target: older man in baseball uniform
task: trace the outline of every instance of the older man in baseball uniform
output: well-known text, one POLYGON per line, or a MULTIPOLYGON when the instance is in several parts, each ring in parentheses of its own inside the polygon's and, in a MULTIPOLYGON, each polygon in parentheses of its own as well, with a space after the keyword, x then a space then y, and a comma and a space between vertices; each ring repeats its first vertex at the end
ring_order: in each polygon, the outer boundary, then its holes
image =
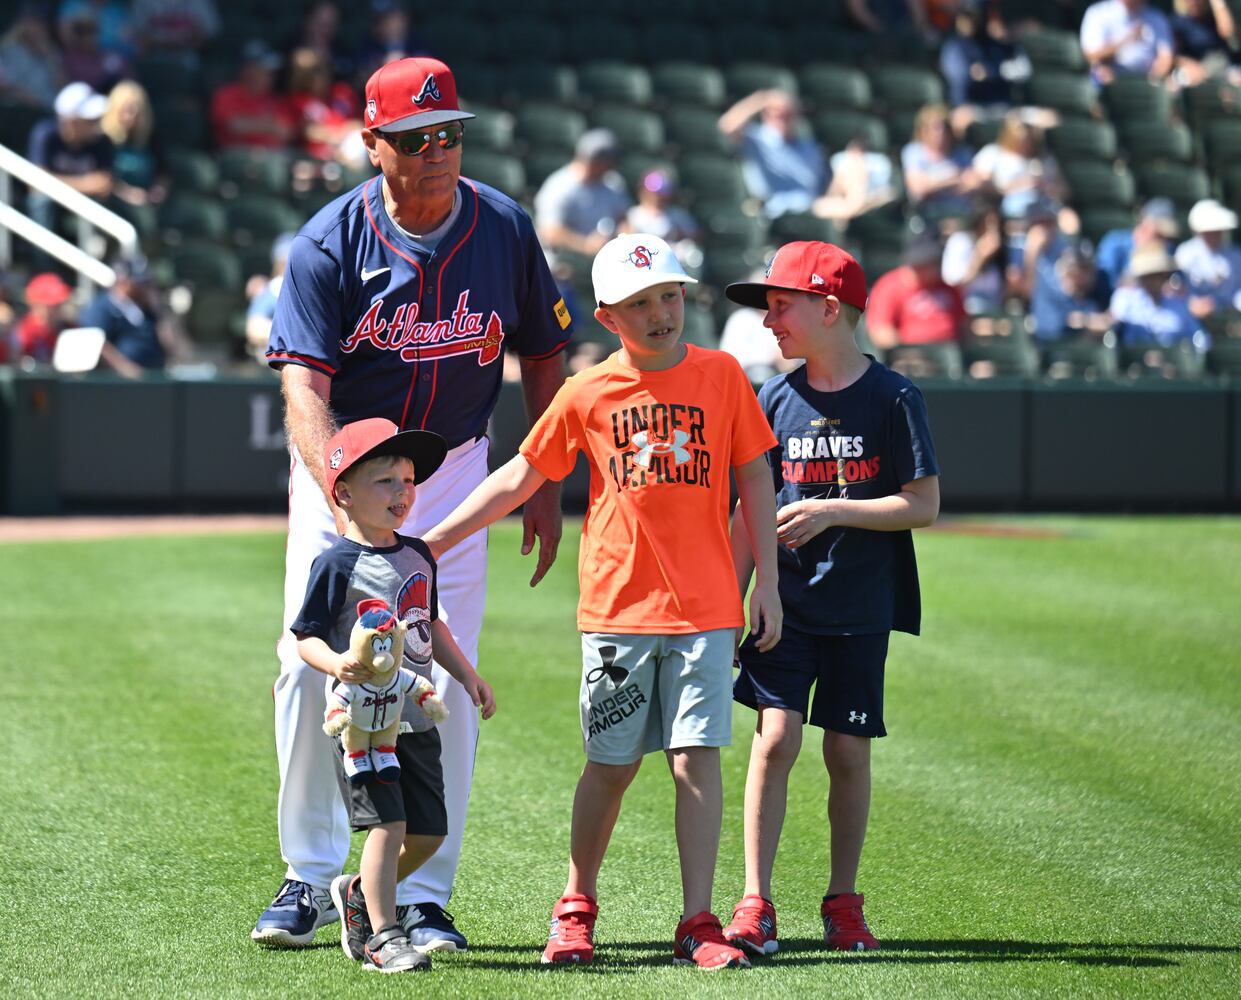
MULTIPOLYGON (((402 533, 417 536, 444 518, 487 475, 487 423, 500 392, 503 353, 513 350, 519 359, 527 411, 532 420, 542 412, 564 379, 562 354, 571 324, 527 214, 506 195, 460 175, 463 138, 471 114, 459 110, 454 78, 446 64, 431 58, 408 58, 384 65, 367 82, 363 134, 372 164, 383 171, 317 212, 293 240, 266 358, 281 374, 292 463, 285 587, 285 630, 278 647, 282 670, 275 687, 276 742, 280 773, 278 825, 287 879, 251 934, 256 940, 289 947, 309 944, 318 928, 339 918, 327 890, 348 856, 349 828, 335 779, 330 743, 321 730, 325 697, 322 677, 300 660, 288 627, 304 599, 310 562, 336 538, 341 519, 324 492, 323 446, 339 426, 368 417, 387 417, 399 427, 433 430, 448 440, 449 455, 434 476, 421 486, 402 533)), ((399 915, 415 947, 425 950, 464 950, 467 941, 445 910, 459 859, 478 732, 478 714, 463 691, 437 664, 433 678, 452 715, 440 728, 449 834, 438 854, 398 888, 399 915)), ((486 539, 481 532, 439 565, 441 613, 462 650, 475 663, 484 608, 486 539)), ((561 530, 558 492, 546 489, 525 507, 524 555, 539 547, 532 586, 554 561, 561 530)))

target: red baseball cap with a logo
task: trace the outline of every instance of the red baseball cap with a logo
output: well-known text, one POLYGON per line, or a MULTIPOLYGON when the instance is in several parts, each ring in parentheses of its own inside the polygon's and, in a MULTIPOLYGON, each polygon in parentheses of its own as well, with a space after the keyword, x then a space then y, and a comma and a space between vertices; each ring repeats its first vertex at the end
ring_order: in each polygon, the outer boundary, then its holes
POLYGON ((398 132, 474 118, 473 114, 459 110, 454 76, 446 64, 431 57, 410 57, 388 63, 378 69, 368 80, 365 90, 366 104, 363 119, 366 128, 383 132, 398 132))
POLYGON ((393 422, 383 418, 369 418, 345 425, 328 442, 324 451, 325 475, 329 492, 335 500, 335 484, 351 467, 364 460, 389 455, 407 457, 413 461, 415 468, 415 483, 422 483, 440 467, 447 453, 447 444, 441 436, 430 431, 412 430, 401 432, 393 422))
POLYGON ((767 292, 774 288, 834 296, 841 301, 861 310, 865 309, 867 298, 866 279, 861 267, 854 257, 839 247, 829 243, 813 241, 787 243, 778 249, 767 269, 765 282, 744 282, 729 284, 725 290, 729 299, 742 305, 760 309, 767 309, 767 292))

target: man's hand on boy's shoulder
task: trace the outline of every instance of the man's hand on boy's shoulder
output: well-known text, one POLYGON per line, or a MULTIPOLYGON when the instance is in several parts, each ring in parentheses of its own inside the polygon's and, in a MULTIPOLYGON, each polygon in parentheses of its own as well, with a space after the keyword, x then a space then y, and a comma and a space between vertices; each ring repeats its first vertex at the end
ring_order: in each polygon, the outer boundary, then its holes
POLYGON ((783 506, 777 510, 777 539, 779 543, 791 549, 799 547, 835 523, 831 501, 822 499, 805 499, 783 506))

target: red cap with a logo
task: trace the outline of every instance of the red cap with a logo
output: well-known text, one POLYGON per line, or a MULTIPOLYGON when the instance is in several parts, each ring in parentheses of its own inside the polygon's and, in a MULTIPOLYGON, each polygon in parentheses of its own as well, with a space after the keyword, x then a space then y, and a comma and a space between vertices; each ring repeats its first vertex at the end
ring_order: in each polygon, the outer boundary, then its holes
POLYGON ((866 279, 861 267, 853 256, 833 244, 814 241, 788 243, 778 249, 768 265, 765 282, 744 282, 729 284, 725 290, 729 299, 742 305, 762 309, 767 309, 767 292, 774 288, 834 296, 841 301, 861 310, 865 309, 867 298, 866 279))
POLYGON ((421 484, 441 466, 448 450, 445 440, 439 435, 430 431, 416 430, 400 431, 394 423, 384 418, 369 418, 345 425, 329 441, 324 450, 325 474, 328 490, 335 501, 335 484, 351 467, 364 460, 390 455, 407 457, 413 461, 415 468, 415 483, 421 484))
POLYGON ((369 79, 365 89, 366 105, 363 118, 368 129, 385 132, 398 132, 474 118, 473 114, 459 110, 455 80, 449 67, 439 60, 427 57, 409 57, 382 65, 369 79))

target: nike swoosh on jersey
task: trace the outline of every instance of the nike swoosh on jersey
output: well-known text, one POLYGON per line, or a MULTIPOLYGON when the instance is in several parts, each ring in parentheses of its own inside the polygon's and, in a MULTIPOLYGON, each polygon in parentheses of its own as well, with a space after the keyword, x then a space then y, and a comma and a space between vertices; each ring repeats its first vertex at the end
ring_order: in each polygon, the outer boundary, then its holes
POLYGON ((366 282, 383 273, 390 271, 391 267, 384 267, 369 271, 364 268, 360 271, 361 281, 366 282))

